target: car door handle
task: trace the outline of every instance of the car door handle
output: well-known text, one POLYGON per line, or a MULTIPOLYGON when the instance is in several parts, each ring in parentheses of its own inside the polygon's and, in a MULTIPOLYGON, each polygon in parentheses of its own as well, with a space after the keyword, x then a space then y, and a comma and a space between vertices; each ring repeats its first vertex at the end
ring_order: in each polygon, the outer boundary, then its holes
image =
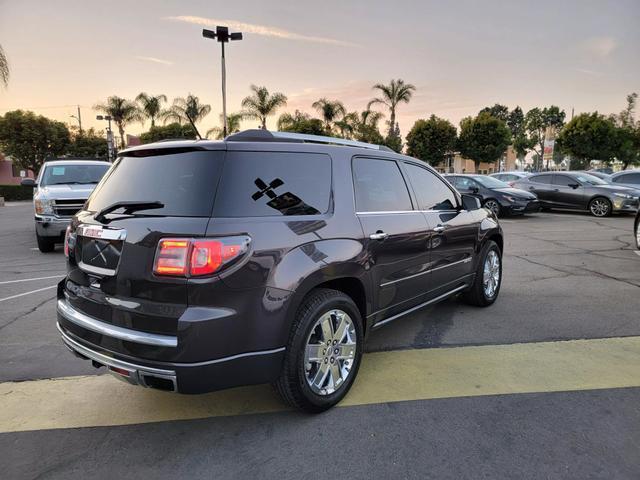
POLYGON ((439 233, 443 232, 446 228, 445 226, 439 225, 435 227, 434 226, 433 231, 439 233))
POLYGON ((369 238, 372 240, 382 241, 388 238, 388 234, 384 232, 380 231, 370 235, 369 238))

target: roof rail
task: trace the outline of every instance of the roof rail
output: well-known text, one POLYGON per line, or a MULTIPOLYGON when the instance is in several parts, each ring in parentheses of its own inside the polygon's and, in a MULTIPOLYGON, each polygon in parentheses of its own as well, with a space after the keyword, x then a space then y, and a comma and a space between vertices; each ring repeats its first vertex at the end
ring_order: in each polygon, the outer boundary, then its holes
POLYGON ((383 145, 378 145, 357 141, 333 137, 286 132, 257 129, 253 129, 226 136, 225 141, 271 142, 283 142, 310 143, 338 145, 393 152, 390 148, 383 145))

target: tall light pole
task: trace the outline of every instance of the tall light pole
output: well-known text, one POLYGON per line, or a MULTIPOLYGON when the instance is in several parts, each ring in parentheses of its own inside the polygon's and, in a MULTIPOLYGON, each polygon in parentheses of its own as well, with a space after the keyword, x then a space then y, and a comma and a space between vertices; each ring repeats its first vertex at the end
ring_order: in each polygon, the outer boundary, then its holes
POLYGON ((111 123, 112 117, 109 115, 97 115, 96 118, 98 120, 106 120, 108 123, 107 134, 108 156, 108 160, 112 163, 114 156, 114 148, 113 135, 111 127, 111 123))
POLYGON ((203 29, 202 34, 204 38, 215 39, 220 43, 222 48, 221 61, 222 71, 221 69, 222 87, 223 121, 223 137, 226 137, 228 132, 226 105, 226 77, 225 54, 225 43, 231 41, 242 40, 243 37, 241 32, 233 33, 229 33, 228 27, 221 26, 217 26, 215 31, 213 30, 203 29))

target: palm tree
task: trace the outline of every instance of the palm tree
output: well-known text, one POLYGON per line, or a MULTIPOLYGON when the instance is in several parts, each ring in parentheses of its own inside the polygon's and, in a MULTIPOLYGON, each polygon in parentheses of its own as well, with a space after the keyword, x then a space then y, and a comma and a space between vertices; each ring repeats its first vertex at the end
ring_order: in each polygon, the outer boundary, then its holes
POLYGON ((340 132, 340 136, 345 137, 343 138, 351 139, 358 125, 359 119, 357 112, 351 112, 342 116, 341 120, 334 121, 334 125, 340 132))
MULTIPOLYGON (((236 133, 240 131, 240 124, 244 117, 244 115, 241 111, 236 113, 232 113, 227 115, 227 124, 228 134, 236 133)), ((224 135, 223 128, 219 127, 213 127, 205 133, 207 138, 211 135, 213 135, 215 139, 223 139, 224 135)), ((223 116, 224 115, 220 114, 220 123, 223 123, 223 116)))
POLYGON ((141 120, 142 116, 135 102, 116 96, 109 96, 106 103, 96 104, 94 109, 110 116, 117 126, 120 134, 120 140, 121 148, 125 148, 125 142, 124 138, 125 132, 125 127, 127 124, 141 120))
POLYGON ((312 107, 320 113, 325 124, 325 128, 329 134, 332 128, 332 123, 346 115, 346 110, 343 104, 339 100, 332 101, 325 98, 322 98, 312 104, 312 107))
POLYGON ((399 103, 408 103, 412 97, 413 93, 415 90, 415 86, 411 84, 407 84, 401 79, 396 80, 392 79, 389 85, 379 84, 374 85, 373 89, 379 90, 382 95, 370 101, 368 106, 368 110, 371 105, 380 103, 388 107, 390 112, 389 127, 389 136, 393 136, 396 129, 396 109, 399 103))
POLYGON ((180 97, 175 98, 171 107, 160 115, 164 120, 165 124, 168 121, 176 121, 179 123, 192 121, 195 124, 201 120, 209 114, 211 110, 211 105, 200 103, 199 97, 189 94, 186 98, 180 97))
POLYGON ((266 130, 266 121, 267 117, 275 114, 278 108, 286 106, 287 98, 283 93, 277 93, 270 94, 266 87, 259 87, 255 85, 251 85, 251 90, 255 93, 242 99, 242 106, 245 110, 243 115, 247 118, 258 119, 261 123, 261 127, 266 130))
POLYGON ((136 100, 140 105, 139 109, 142 114, 143 120, 147 119, 151 120, 151 128, 155 127, 155 120, 161 116, 163 110, 162 107, 162 103, 166 102, 167 98, 165 94, 155 95, 150 95, 142 91, 136 98, 136 100))
POLYGON ((10 74, 8 62, 7 58, 1 45, 0 46, 0 84, 2 84, 6 87, 8 84, 10 74))

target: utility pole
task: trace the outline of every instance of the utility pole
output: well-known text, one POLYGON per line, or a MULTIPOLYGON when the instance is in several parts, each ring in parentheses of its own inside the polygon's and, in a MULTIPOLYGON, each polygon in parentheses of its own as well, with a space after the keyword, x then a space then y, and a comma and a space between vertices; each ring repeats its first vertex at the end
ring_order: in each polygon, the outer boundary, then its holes
POLYGON ((213 30, 203 29, 202 34, 204 38, 215 39, 220 43, 222 48, 221 59, 222 100, 223 118, 223 137, 227 136, 228 132, 226 104, 226 75, 225 52, 225 43, 231 41, 242 40, 243 36, 241 32, 229 33, 228 27, 221 26, 217 26, 215 31, 213 30))
POLYGON ((78 104, 77 106, 77 116, 75 115, 70 115, 71 118, 75 118, 78 122, 79 126, 79 134, 81 137, 82 133, 82 126, 80 106, 78 104))
POLYGON ((109 162, 113 162, 114 157, 116 152, 114 146, 114 142, 113 133, 111 127, 111 123, 112 117, 109 115, 97 115, 96 118, 98 120, 105 120, 108 122, 108 126, 106 134, 107 138, 108 154, 108 158, 109 162))

